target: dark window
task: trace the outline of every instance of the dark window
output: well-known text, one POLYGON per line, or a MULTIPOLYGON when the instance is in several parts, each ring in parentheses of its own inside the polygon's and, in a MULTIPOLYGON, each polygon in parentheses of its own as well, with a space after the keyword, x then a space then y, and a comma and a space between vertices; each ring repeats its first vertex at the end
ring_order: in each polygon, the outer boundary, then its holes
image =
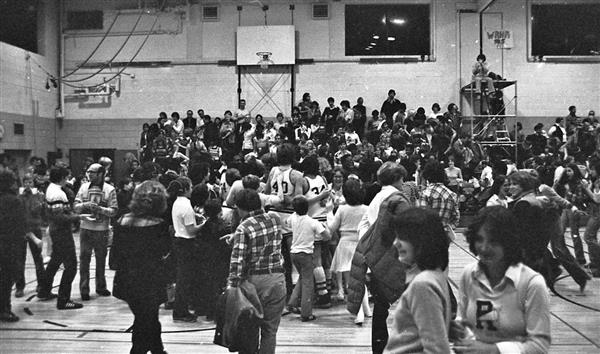
POLYGON ((24 135, 24 124, 20 123, 14 123, 14 135, 24 135))
POLYGON ((329 8, 328 4, 313 4, 313 13, 312 15, 313 19, 325 19, 329 18, 329 8))
POLYGON ((34 52, 38 52, 37 43, 37 0, 22 0, 18 1, 8 0, 0 0, 0 41, 19 47, 28 51, 34 52))
POLYGON ((219 18, 218 6, 204 6, 203 9, 203 19, 206 20, 218 20, 219 18))
POLYGON ((531 6, 532 52, 533 56, 547 55, 552 56, 581 56, 600 55, 600 4, 537 4, 531 6))
POLYGON ((67 14, 67 30, 86 30, 103 29, 103 11, 69 11, 67 14))
POLYGON ((422 55, 431 55, 430 40, 430 5, 389 5, 345 5, 345 55, 350 56, 422 55))

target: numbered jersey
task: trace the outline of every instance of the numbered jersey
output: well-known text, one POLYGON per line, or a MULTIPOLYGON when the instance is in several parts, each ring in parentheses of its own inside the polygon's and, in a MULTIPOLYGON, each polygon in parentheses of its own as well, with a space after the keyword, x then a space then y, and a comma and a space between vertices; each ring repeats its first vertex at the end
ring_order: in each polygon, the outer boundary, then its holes
MULTIPOLYGON (((323 177, 318 175, 314 178, 305 177, 308 183, 308 191, 304 194, 308 199, 316 197, 324 191, 328 189, 328 185, 323 177)), ((327 213, 327 209, 326 207, 328 198, 310 204, 307 215, 308 215, 314 218, 325 217, 327 213)))
POLYGON ((294 191, 294 187, 291 182, 290 176, 292 169, 290 168, 282 171, 277 167, 275 167, 273 175, 271 181, 271 195, 279 195, 280 192, 285 196, 292 196, 294 191))

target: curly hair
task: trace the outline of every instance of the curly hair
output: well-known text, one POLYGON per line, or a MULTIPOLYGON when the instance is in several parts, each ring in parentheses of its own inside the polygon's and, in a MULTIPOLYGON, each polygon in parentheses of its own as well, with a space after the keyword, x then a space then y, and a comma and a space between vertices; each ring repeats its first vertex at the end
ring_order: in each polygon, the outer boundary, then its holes
POLYGON ((168 194, 162 183, 155 181, 146 181, 142 183, 134 190, 131 202, 129 206, 132 213, 136 216, 144 216, 159 217, 163 216, 167 206, 167 200, 168 194))

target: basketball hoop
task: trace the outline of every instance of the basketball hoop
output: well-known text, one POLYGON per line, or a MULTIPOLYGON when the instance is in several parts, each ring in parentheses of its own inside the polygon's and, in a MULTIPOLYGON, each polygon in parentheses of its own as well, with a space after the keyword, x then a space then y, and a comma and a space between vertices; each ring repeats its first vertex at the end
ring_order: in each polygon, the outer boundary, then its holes
POLYGON ((256 54, 260 59, 257 64, 263 69, 268 69, 269 64, 270 65, 273 65, 274 63, 271 59, 270 61, 270 56, 273 54, 270 52, 257 52, 256 54))

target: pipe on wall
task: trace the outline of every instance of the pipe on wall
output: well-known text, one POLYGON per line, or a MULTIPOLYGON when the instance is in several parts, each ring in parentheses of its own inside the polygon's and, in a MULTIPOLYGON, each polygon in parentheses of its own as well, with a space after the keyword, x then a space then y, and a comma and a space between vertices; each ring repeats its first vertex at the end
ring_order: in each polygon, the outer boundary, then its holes
POLYGON ((488 3, 481 7, 480 6, 479 13, 479 53, 483 55, 483 13, 497 0, 489 0, 488 3))

